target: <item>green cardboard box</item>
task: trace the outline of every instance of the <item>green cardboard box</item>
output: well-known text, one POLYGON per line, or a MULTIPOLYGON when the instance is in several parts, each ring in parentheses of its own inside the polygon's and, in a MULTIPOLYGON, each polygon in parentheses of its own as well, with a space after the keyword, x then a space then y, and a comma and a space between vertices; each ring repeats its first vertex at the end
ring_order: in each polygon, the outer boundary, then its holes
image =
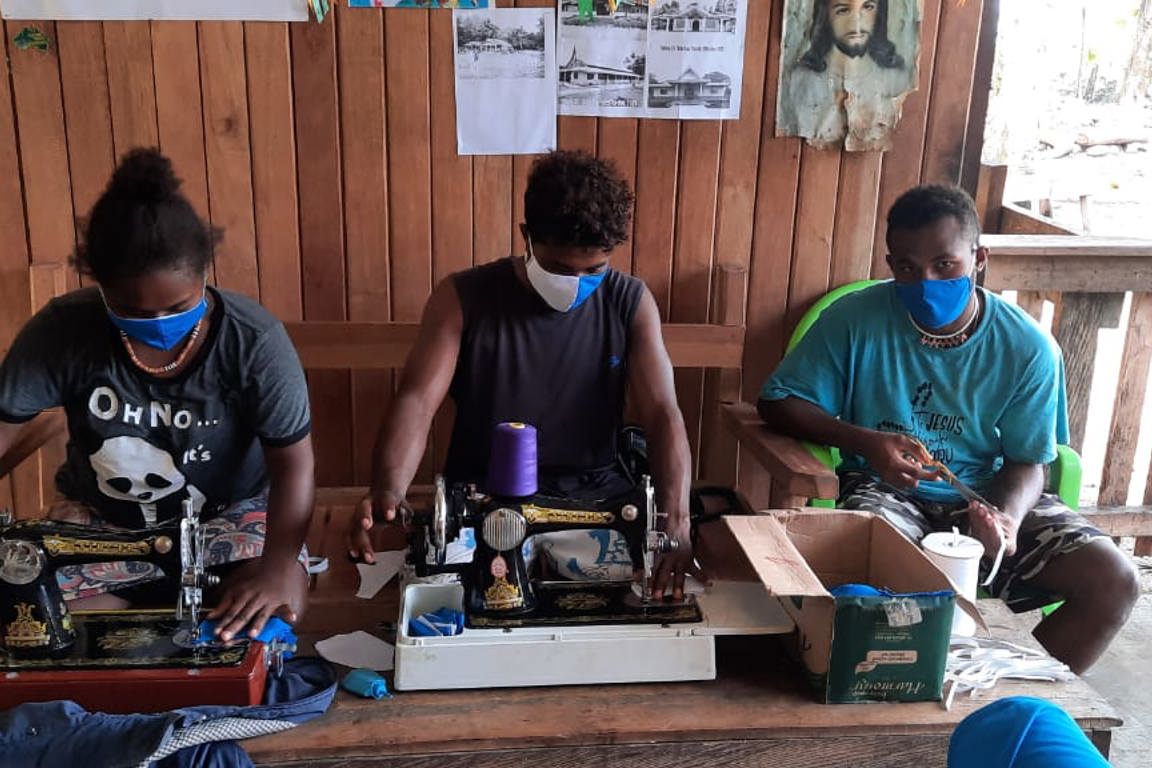
POLYGON ((983 626, 974 604, 956 595, 953 583, 911 542, 884 520, 862 512, 814 509, 725 518, 725 523, 761 582, 778 598, 797 626, 800 655, 818 698, 825 703, 940 700, 954 609, 965 609, 983 626), (827 590, 845 584, 866 584, 899 594, 880 597, 835 597, 827 590))

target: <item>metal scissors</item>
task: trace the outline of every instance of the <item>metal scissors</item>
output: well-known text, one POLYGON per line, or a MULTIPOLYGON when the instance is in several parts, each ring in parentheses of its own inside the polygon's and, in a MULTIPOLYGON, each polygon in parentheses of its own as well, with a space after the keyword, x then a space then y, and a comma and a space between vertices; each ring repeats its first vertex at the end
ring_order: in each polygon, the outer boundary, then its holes
POLYGON ((998 510, 997 506, 993 504, 962 481, 944 464, 932 458, 926 447, 919 440, 915 441, 923 454, 919 457, 912 457, 919 461, 924 468, 933 469, 937 471, 942 479, 946 482, 963 497, 970 502, 976 502, 991 510, 998 510))
MULTIPOLYGON (((920 462, 923 467, 937 470, 940 476, 969 502, 976 502, 982 505, 994 513, 998 512, 998 507, 990 502, 957 478, 953 472, 942 463, 934 459, 923 444, 918 440, 914 439, 922 454, 920 457, 909 457, 920 462)), ((997 525, 997 531, 999 535, 999 545, 991 567, 985 579, 981 582, 981 586, 990 586, 997 575, 1005 555, 1007 544, 1003 530, 997 525)), ((963 514, 964 510, 960 510, 957 514, 963 514)))

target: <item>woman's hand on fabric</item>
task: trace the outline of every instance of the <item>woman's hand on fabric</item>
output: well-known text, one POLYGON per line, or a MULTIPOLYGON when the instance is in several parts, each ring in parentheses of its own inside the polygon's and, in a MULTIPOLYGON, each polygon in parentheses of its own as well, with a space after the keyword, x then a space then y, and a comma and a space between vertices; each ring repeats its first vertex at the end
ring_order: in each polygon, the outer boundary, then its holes
POLYGON ((262 557, 245 563, 233 573, 225 587, 221 601, 206 617, 217 622, 216 634, 223 642, 229 642, 242 632, 253 638, 259 634, 270 617, 276 616, 290 623, 295 623, 303 611, 308 585, 307 573, 296 558, 268 560, 262 557))

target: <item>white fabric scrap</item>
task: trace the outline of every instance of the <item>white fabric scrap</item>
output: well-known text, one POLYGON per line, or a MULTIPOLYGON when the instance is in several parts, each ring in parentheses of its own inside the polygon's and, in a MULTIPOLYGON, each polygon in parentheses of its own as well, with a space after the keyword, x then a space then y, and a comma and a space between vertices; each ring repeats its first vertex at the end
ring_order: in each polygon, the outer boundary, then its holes
POLYGON ((406 550, 379 552, 375 554, 375 562, 371 564, 363 563, 356 563, 360 578, 360 586, 355 596, 362 599, 371 599, 398 573, 404 564, 406 556, 406 550))
POLYGON ((994 687, 1000 680, 1011 679, 1054 682, 1071 680, 1075 678, 1069 667, 1043 652, 994 638, 952 636, 944 681, 949 690, 943 704, 945 709, 950 709, 956 694, 967 692, 972 696, 976 690, 985 690, 994 687))
POLYGON ((315 648, 317 653, 327 661, 353 668, 362 668, 380 671, 388 671, 394 669, 394 646, 364 631, 356 631, 348 634, 339 634, 316 643, 315 648))

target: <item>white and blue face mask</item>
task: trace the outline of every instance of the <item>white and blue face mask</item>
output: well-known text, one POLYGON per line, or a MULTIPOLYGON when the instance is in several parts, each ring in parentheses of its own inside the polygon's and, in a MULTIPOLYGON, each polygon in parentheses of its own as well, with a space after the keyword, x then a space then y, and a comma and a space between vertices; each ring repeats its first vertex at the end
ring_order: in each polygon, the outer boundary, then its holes
POLYGON ((194 308, 178 313, 152 318, 125 318, 113 312, 105 300, 105 305, 108 316, 113 325, 129 337, 152 347, 167 351, 173 348, 186 338, 195 326, 203 317, 207 309, 206 291, 200 301, 194 308))
POLYGON ((527 278, 540 297, 553 309, 560 312, 567 312, 577 308, 591 296, 603 281, 607 273, 607 269, 599 273, 591 275, 566 275, 556 274, 545 270, 534 256, 530 238, 525 263, 527 278))

